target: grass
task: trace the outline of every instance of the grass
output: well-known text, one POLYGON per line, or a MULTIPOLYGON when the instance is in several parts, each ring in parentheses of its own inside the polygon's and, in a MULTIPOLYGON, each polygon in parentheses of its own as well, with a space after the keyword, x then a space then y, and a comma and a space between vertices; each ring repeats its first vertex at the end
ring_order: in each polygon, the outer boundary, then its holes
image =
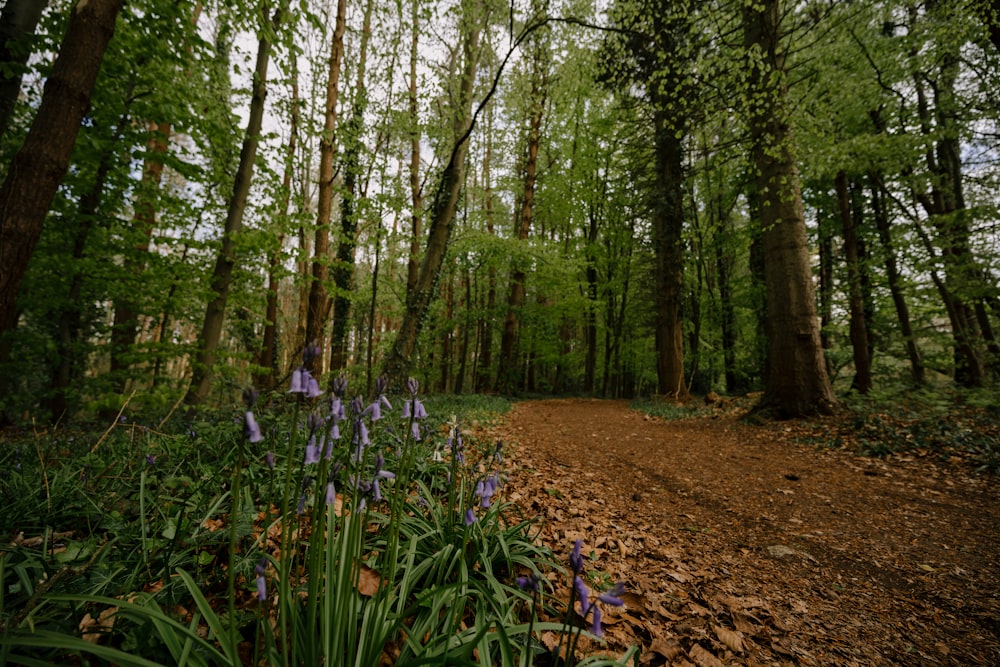
MULTIPOLYGON (((464 432, 466 424, 487 424, 511 406, 497 397, 428 397, 425 412, 416 392, 390 398, 394 411, 377 396, 347 408, 339 419, 329 396, 273 395, 247 407, 212 411, 165 423, 132 415, 108 428, 8 434, 0 452, 0 525, 11 527, 6 546, 0 548, 0 664, 273 665, 575 664, 578 656, 561 659, 537 642, 543 630, 565 637, 564 653, 586 629, 567 601, 553 598, 549 581, 567 573, 539 541, 537 522, 503 499, 503 451, 464 432), (260 423, 260 438, 246 424, 249 409, 260 423), (518 584, 520 578, 543 582, 536 593, 518 584)), ((579 656, 581 664, 628 664, 635 650, 618 657, 579 656)))

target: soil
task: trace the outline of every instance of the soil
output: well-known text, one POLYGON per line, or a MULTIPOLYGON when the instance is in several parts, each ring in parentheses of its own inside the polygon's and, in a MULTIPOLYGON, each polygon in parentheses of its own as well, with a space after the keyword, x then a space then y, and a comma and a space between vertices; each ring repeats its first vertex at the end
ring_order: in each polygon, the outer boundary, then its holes
MULTIPOLYGON (((504 440, 509 474, 506 497, 542 520, 540 537, 565 564, 574 540, 582 539, 590 587, 599 590, 621 580, 627 585, 623 608, 604 606, 604 642, 588 642, 583 651, 619 655, 636 645, 641 665, 1000 665, 1000 488, 995 477, 956 463, 916 455, 869 459, 844 450, 818 447, 796 440, 802 423, 782 422, 754 426, 740 420, 740 411, 724 410, 702 417, 669 422, 631 410, 626 402, 591 400, 544 400, 518 403, 490 435, 504 440)), ((552 574, 552 594, 567 600, 566 574, 552 574)), ((818 424, 820 429, 839 428, 833 419, 818 424)))

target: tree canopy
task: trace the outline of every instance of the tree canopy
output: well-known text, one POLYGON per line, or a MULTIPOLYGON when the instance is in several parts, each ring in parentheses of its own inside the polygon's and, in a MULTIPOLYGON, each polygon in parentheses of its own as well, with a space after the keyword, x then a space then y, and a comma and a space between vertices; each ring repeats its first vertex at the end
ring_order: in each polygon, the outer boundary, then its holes
POLYGON ((382 369, 398 384, 411 375, 435 391, 616 396, 762 392, 761 408, 786 417, 833 410, 837 391, 867 392, 895 382, 992 386, 1000 365, 997 218, 1000 58, 995 11, 989 2, 924 0, 826 2, 639 0, 495 3, 490 0, 182 3, 143 0, 126 4, 7 0, 0 27, 5 117, 0 149, 3 206, 0 210, 0 404, 5 420, 52 419, 109 411, 132 399, 166 410, 177 402, 234 401, 246 385, 283 390, 308 345, 319 345, 317 377, 345 374, 370 385, 382 369), (20 186, 25 155, 55 149, 66 143, 66 173, 20 186), (89 80, 63 60, 75 37, 111 41, 89 80), (66 76, 80 89, 73 101, 48 99, 66 76), (44 133, 53 106, 74 135, 44 133), (37 243, 15 249, 25 224, 37 225, 37 243), (111 24, 78 23, 108 4, 111 24))

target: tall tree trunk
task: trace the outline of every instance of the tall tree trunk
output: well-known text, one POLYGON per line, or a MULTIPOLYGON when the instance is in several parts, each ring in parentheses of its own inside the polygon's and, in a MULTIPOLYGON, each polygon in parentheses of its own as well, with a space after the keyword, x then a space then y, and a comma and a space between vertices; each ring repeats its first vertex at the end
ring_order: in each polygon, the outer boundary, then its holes
POLYGON ((683 122, 668 113, 664 101, 654 113, 657 183, 653 225, 654 266, 654 287, 657 390, 659 394, 680 398, 687 396, 688 391, 684 375, 683 324, 680 313, 683 294, 683 273, 684 259, 682 235, 684 222, 683 201, 683 128, 676 124, 683 122))
MULTIPOLYGON (((279 275, 283 259, 282 253, 285 236, 283 232, 278 234, 276 246, 270 255, 268 266, 268 280, 265 321, 261 346, 258 355, 257 363, 261 370, 255 375, 254 384, 262 388, 272 387, 279 372, 277 365, 277 329, 279 288, 280 284, 279 275)), ((281 219, 286 220, 289 214, 295 154, 297 150, 300 119, 300 111, 297 68, 293 58, 292 63, 291 104, 291 117, 289 137, 286 149, 282 186, 281 219)))
MULTIPOLYGON (((136 257, 126 256, 124 273, 128 279, 139 275, 146 269, 143 257, 149 250, 149 244, 155 226, 156 212, 154 192, 160 187, 164 165, 163 158, 167 154, 172 125, 168 122, 161 123, 149 122, 150 137, 147 143, 147 155, 144 161, 141 180, 133 214, 134 227, 141 233, 141 240, 135 249, 136 257)), ((127 379, 123 372, 129 367, 128 352, 135 342, 139 326, 139 307, 136 297, 138 290, 136 285, 131 289, 127 289, 120 299, 116 299, 110 343, 110 372, 115 375, 115 383, 119 394, 125 391, 127 379)))
MULTIPOLYGON (((520 242, 527 239, 532 223, 534 211, 533 207, 537 178, 537 164, 541 133, 541 125, 545 104, 547 84, 544 69, 547 65, 545 49, 536 38, 532 52, 531 66, 532 70, 526 153, 523 170, 524 175, 520 206, 514 227, 514 235, 520 242)), ((501 391, 509 391, 514 385, 516 374, 516 340, 525 293, 526 274, 519 259, 515 259, 511 272, 506 314, 502 331, 498 367, 497 388, 501 391)))
POLYGON ((336 155, 339 85, 343 60, 343 39, 346 28, 346 0, 338 0, 327 85, 324 127, 320 144, 320 159, 316 230, 314 240, 312 272, 308 301, 305 344, 318 344, 320 352, 314 362, 314 367, 318 372, 324 368, 324 330, 329 314, 331 303, 327 290, 329 255, 329 237, 334 194, 334 164, 336 155))
POLYGON ((409 372, 419 336, 437 285, 450 239, 464 177, 465 159, 468 148, 468 140, 473 126, 472 95, 479 54, 479 4, 464 5, 462 45, 464 61, 453 127, 455 142, 437 188, 431 212, 431 221, 426 248, 420 267, 414 289, 407 294, 405 313, 392 348, 384 364, 384 372, 392 386, 403 386, 409 372))
MULTIPOLYGON (((359 50, 357 80, 351 118, 346 126, 343 168, 344 176, 344 194, 341 207, 341 231, 333 273, 335 289, 331 343, 331 372, 346 368, 348 360, 348 336, 350 319, 352 283, 354 279, 356 238, 358 226, 356 204, 358 181, 362 174, 361 156, 364 119, 368 101, 365 83, 367 53, 371 29, 370 25, 373 2, 368 0, 365 6, 361 41, 359 50)), ((335 378, 335 373, 331 378, 331 383, 335 378)))
POLYGON ((106 139, 105 148, 100 157, 92 186, 80 199, 76 219, 77 228, 74 240, 70 266, 73 267, 66 306, 59 314, 56 343, 59 361, 52 378, 49 406, 53 420, 58 421, 71 410, 71 386, 74 379, 79 377, 85 357, 80 348, 84 334, 84 312, 87 306, 83 297, 86 272, 81 265, 86 255, 86 245, 91 232, 99 220, 100 208, 109 174, 115 160, 123 130, 130 123, 129 116, 135 84, 131 81, 125 96, 125 105, 116 127, 106 139))
MULTIPOLYGON (((492 261, 487 264, 487 288, 485 310, 485 316, 480 319, 479 328, 479 350, 476 370, 475 391, 484 392, 490 387, 492 368, 494 310, 496 306, 496 270, 492 261)), ((493 120, 494 106, 491 102, 487 110, 487 125, 485 135, 485 154, 483 160, 483 176, 484 200, 483 204, 487 231, 491 236, 495 235, 493 199, 491 173, 493 141, 493 120)))
MULTIPOLYGON (((189 404, 197 404, 203 402, 210 392, 217 352, 224 322, 226 308, 236 262, 235 241, 243 226, 243 219, 249 194, 261 132, 265 102, 267 76, 271 45, 267 30, 262 30, 259 38, 248 123, 233 184, 233 191, 229 200, 220 249, 211 279, 212 298, 207 305, 201 332, 198 339, 198 348, 193 370, 192 383, 184 400, 189 404)), ((276 30, 284 16, 284 2, 271 19, 271 30, 276 30)))
POLYGON ((7 0, 0 15, 0 84, 0 138, 6 137, 20 91, 24 69, 32 53, 30 42, 48 0, 7 0))
MULTIPOLYGON (((110 372, 117 391, 121 394, 125 392, 128 379, 124 371, 129 367, 129 354, 139 332, 140 303, 137 297, 143 290, 137 279, 146 269, 146 259, 156 222, 156 202, 172 132, 172 124, 170 120, 147 121, 148 137, 139 188, 137 188, 133 214, 133 229, 139 233, 134 253, 125 254, 123 274, 127 283, 120 287, 119 295, 114 302, 113 324, 110 337, 110 372)), ((190 19, 191 25, 195 27, 201 14, 201 4, 197 2, 190 19)))
POLYGON ((756 57, 749 62, 749 120, 751 135, 751 157, 756 173, 756 191, 759 198, 762 248, 765 259, 765 281, 767 289, 767 319, 768 357, 764 394, 755 409, 774 413, 780 417, 796 417, 832 413, 836 404, 823 357, 811 274, 798 172, 794 156, 794 142, 788 118, 787 85, 785 78, 785 57, 781 43, 779 0, 765 0, 757 5, 743 7, 744 45, 756 57))
POLYGON ((908 307, 902 287, 902 276, 897 264, 895 249, 891 234, 891 225, 882 187, 882 178, 876 173, 870 173, 869 177, 874 219, 885 257, 884 262, 888 284, 895 309, 901 334, 904 340, 911 371, 911 377, 916 384, 923 384, 925 380, 925 370, 911 323, 908 307))
MULTIPOLYGON (((954 339, 955 381, 967 387, 981 386, 986 378, 983 341, 969 293, 979 286, 980 276, 971 248, 969 221, 965 208, 955 87, 960 67, 959 55, 951 45, 941 45, 942 52, 937 58, 938 76, 931 86, 934 93, 934 106, 932 110, 926 95, 925 74, 914 74, 914 86, 917 96, 917 111, 923 134, 936 136, 933 146, 926 151, 925 160, 931 183, 929 192, 918 192, 917 197, 934 226, 944 268, 944 279, 935 282, 948 314, 954 339)), ((927 13, 932 16, 948 10, 938 0, 927 0, 927 13)), ((910 7, 911 20, 916 21, 916 7, 910 7)))
POLYGON ((412 207, 409 252, 407 264, 406 295, 407 300, 417 288, 422 229, 423 201, 422 187, 420 177, 420 142, 421 136, 418 106, 418 94, 417 81, 419 34, 419 0, 411 0, 411 33, 409 71, 408 104, 410 131, 410 146, 409 179, 411 203, 412 207))
POLYGON ((852 388, 862 394, 866 394, 872 389, 871 363, 868 328, 866 320, 862 284, 862 270, 860 264, 857 232, 851 202, 851 195, 846 172, 840 170, 835 177, 835 186, 844 242, 844 251, 848 280, 849 328, 855 371, 852 388))
POLYGON ((70 155, 90 100, 107 46, 114 32, 116 19, 123 5, 123 0, 82 0, 73 8, 68 28, 51 72, 46 81, 39 108, 21 148, 14 157, 0 191, 0 335, 13 327, 17 292, 42 229, 46 215, 57 190, 69 166, 70 155))

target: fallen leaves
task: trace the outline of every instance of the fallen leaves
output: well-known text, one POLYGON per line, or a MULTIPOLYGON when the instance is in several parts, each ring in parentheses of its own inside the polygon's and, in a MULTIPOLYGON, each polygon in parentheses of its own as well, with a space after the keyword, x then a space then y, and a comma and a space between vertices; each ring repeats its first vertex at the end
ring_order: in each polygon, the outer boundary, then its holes
MULTIPOLYGON (((1000 602, 981 592, 1000 590, 1000 565, 994 555, 1000 537, 1000 491, 972 477, 946 476, 928 459, 906 462, 860 459, 846 452, 799 445, 800 423, 751 428, 726 416, 670 422, 636 417, 623 402, 559 400, 521 403, 493 433, 509 443, 510 498, 544 521, 539 536, 564 562, 574 539, 581 536, 597 558, 593 564, 607 580, 627 582, 626 607, 592 651, 618 655, 631 645, 641 646, 640 665, 882 664, 907 661, 915 649, 929 661, 956 664, 1000 664, 1000 640, 981 619, 1000 617, 1000 602), (941 613, 940 605, 955 605, 950 614, 941 613)), ((556 578, 554 595, 567 599, 566 583, 556 578)))

